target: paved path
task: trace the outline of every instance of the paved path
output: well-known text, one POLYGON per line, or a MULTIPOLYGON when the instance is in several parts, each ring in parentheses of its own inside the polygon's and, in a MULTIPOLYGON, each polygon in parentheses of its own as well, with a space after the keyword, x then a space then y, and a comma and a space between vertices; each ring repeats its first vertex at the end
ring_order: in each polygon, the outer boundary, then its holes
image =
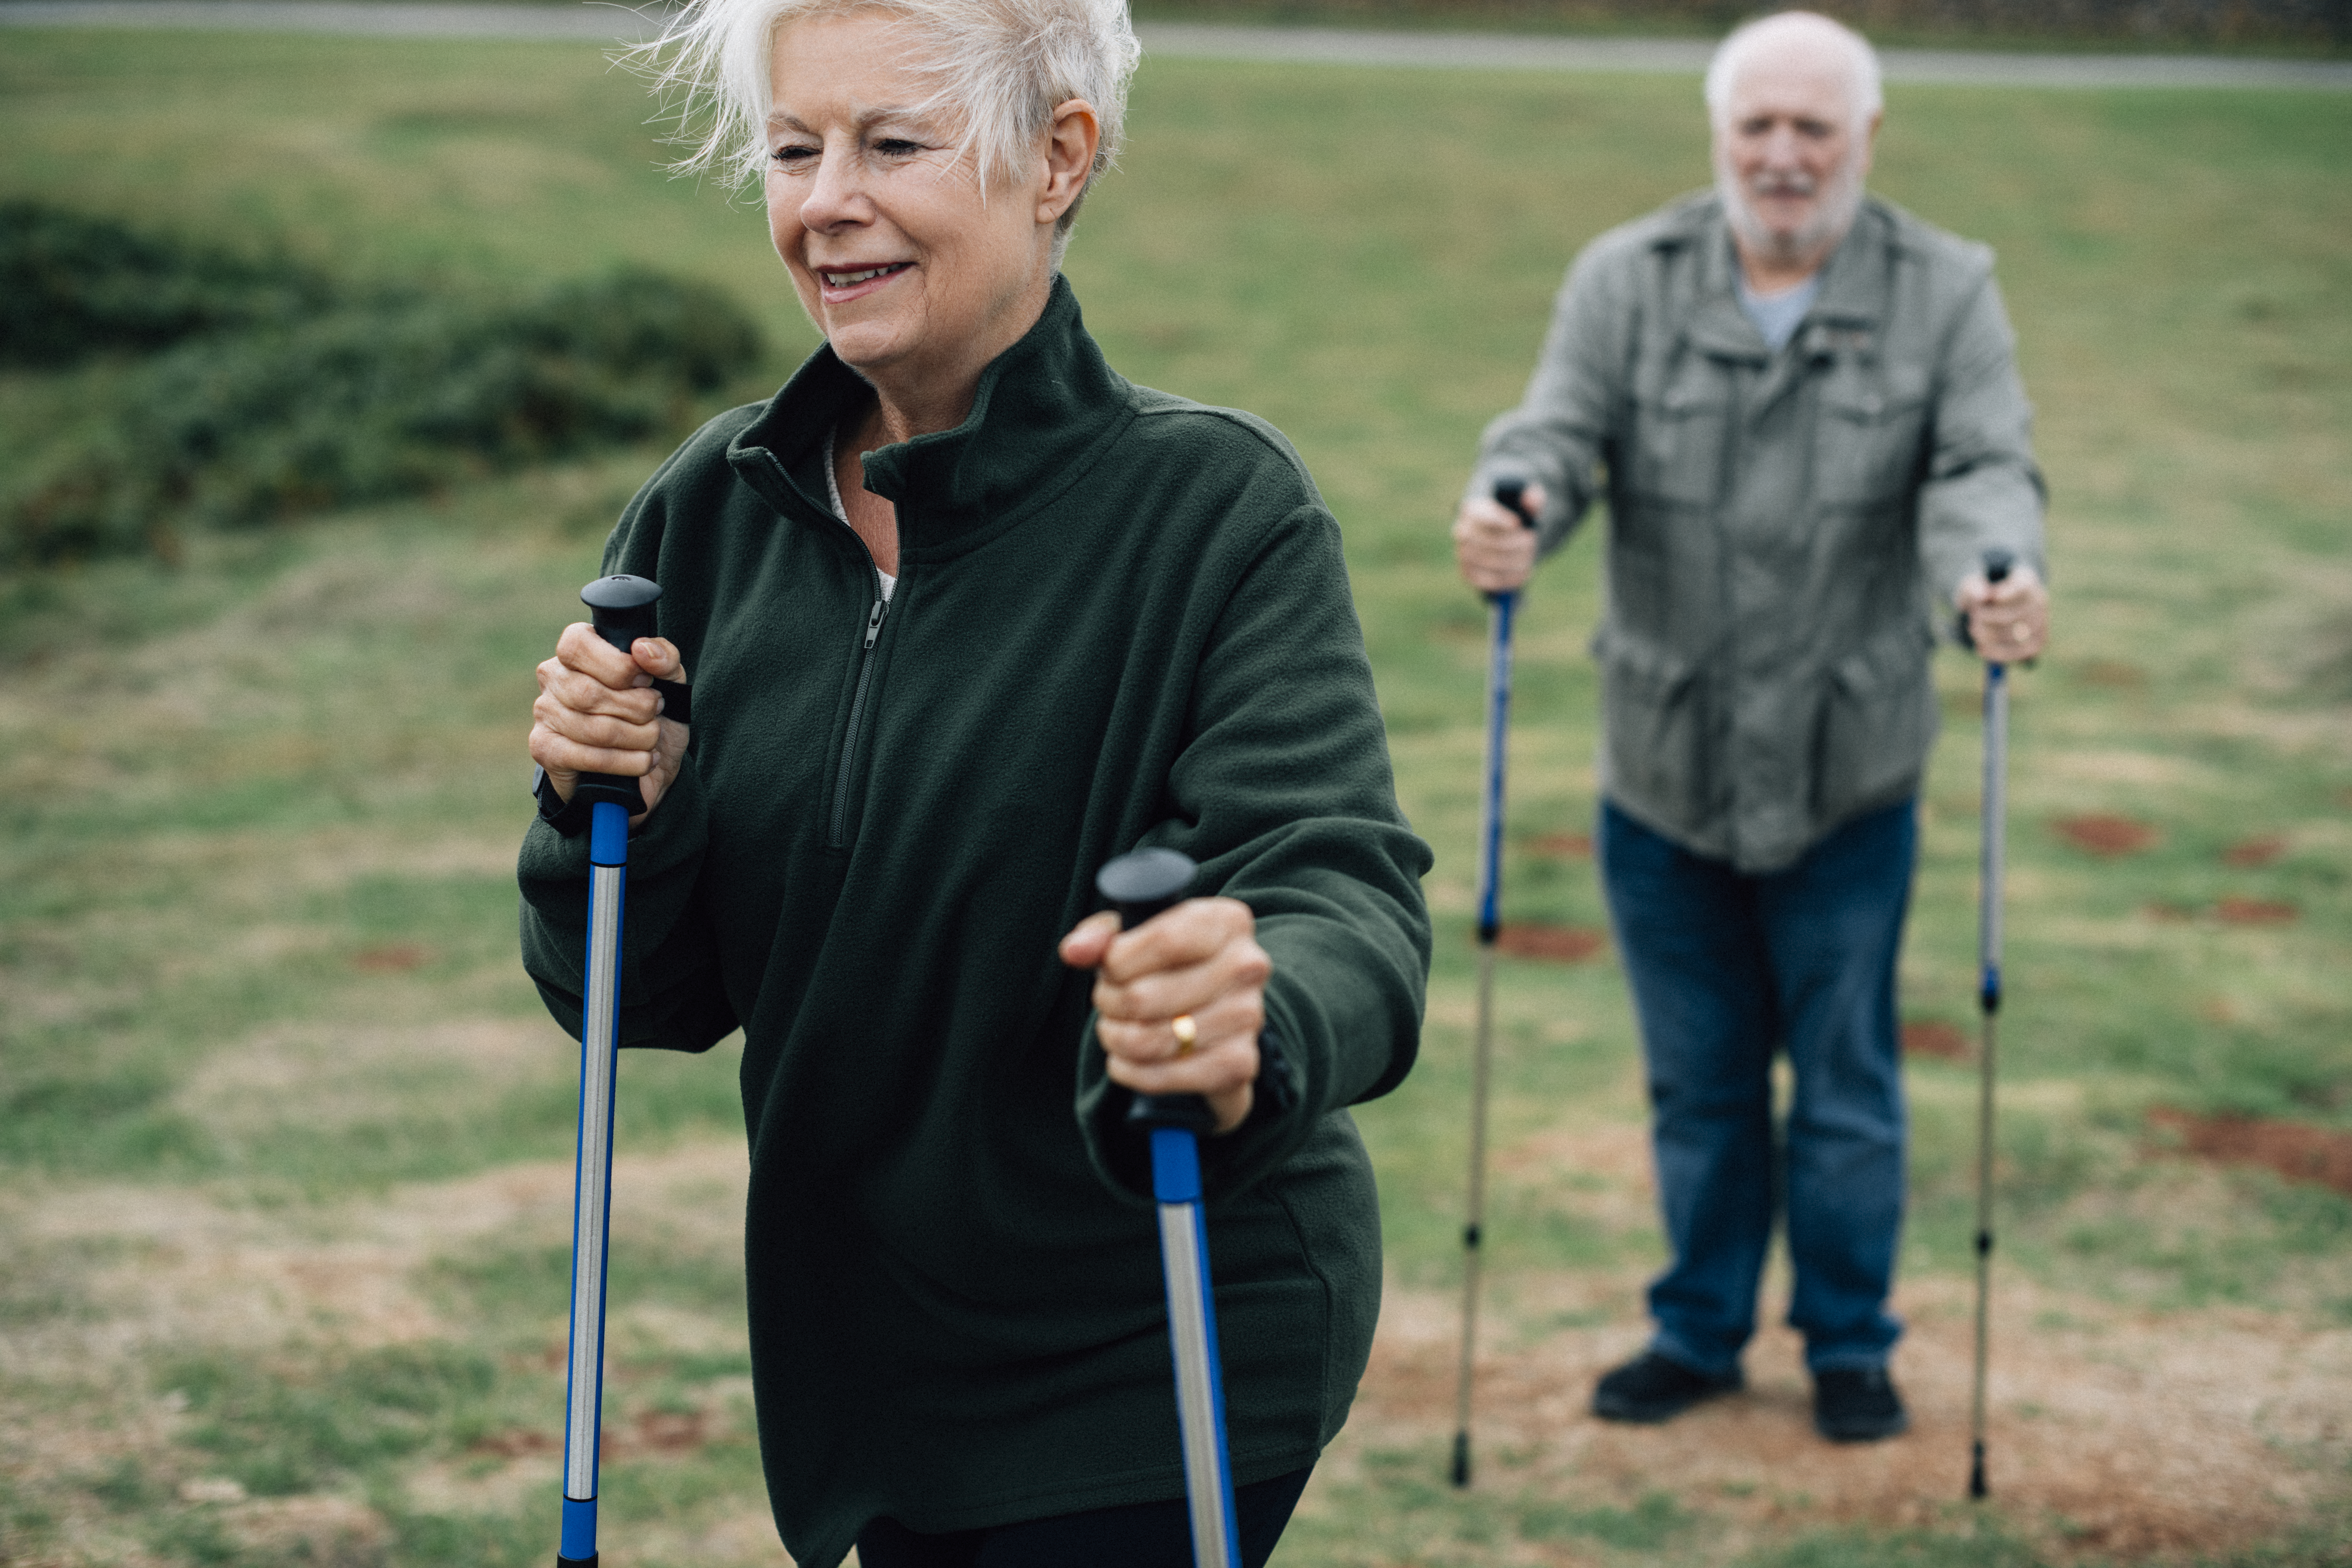
MULTIPOLYGON (((434 37, 638 39, 656 31, 661 10, 650 5, 644 14, 617 4, 553 5, 395 4, 315 0, 0 0, 0 26, 70 26, 303 31, 434 37)), ((1326 64, 1694 75, 1702 73, 1712 45, 1694 40, 1224 26, 1146 23, 1136 28, 1149 55, 1326 64)), ((1888 49, 1881 54, 1887 79, 1894 82, 2053 88, 2163 87, 2167 88, 2263 87, 2352 91, 2352 63, 2194 56, 2021 54, 1949 50, 1888 49)))

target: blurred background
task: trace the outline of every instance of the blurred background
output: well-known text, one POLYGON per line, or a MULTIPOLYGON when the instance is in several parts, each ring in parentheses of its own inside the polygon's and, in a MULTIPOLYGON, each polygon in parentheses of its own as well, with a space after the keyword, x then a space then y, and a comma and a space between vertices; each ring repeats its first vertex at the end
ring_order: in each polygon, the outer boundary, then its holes
MULTIPOLYGON (((1519 395, 1563 268, 1585 240, 1708 180, 1696 49, 1748 7, 1674 2, 1150 5, 1126 158, 1089 200, 1066 269, 1113 363, 1134 380, 1268 416, 1297 443, 1342 524, 1408 814, 1434 846, 1438 954, 1422 1067, 1361 1117, 1383 1184, 1391 1275, 1375 1363, 1278 1564, 2352 1563, 2352 11, 2336 0, 1888 0, 1825 7, 1913 54, 1892 70, 1875 190, 1997 250, 2051 485, 2056 643, 2015 696, 1991 1503, 1966 1503, 1978 672, 1943 655, 1946 732, 1924 800, 1925 858, 1903 974, 1916 1150, 1900 1307, 1915 1432, 1859 1452, 1813 1441, 1794 1338, 1768 1327, 1751 1357, 1752 1393, 1656 1430, 1601 1427, 1582 1415, 1592 1375, 1643 1342, 1639 1289, 1659 1261, 1635 1037, 1592 877, 1595 544, 1581 539, 1544 568, 1523 610, 1512 779, 1478 1488, 1444 1486, 1467 1100, 1485 610, 1454 576, 1444 528, 1482 423, 1519 395), (1683 47, 1471 68, 1272 59, 1306 26, 1683 47)), ((575 1053, 517 966, 512 854, 526 823, 530 679, 625 500, 678 437, 719 408, 767 395, 814 344, 751 204, 667 173, 656 108, 604 40, 618 14, 382 17, 111 15, 12 5, 0 16, 0 1564, 500 1564, 543 1561, 554 1539, 575 1053)), ((745 1154, 729 1043, 703 1058, 623 1062, 604 1512, 615 1563, 781 1564, 750 1426, 738 1229, 745 1154)))
MULTIPOLYGON (((1812 8, 1845 22, 1884 45, 1931 41, 1963 47, 2131 47, 2168 52, 2223 47, 2271 53, 2345 47, 2352 39, 2352 16, 2333 0, 1833 0, 1812 8)), ((1769 9, 1728 0, 1149 0, 1134 11, 1138 17, 1184 20, 1213 16, 1263 24, 1509 28, 1518 30, 1719 37, 1742 21, 1769 9)))

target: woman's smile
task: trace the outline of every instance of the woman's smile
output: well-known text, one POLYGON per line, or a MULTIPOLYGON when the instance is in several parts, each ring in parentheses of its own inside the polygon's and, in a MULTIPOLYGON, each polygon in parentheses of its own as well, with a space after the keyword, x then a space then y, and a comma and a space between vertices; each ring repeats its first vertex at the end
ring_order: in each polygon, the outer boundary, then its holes
POLYGON ((856 268, 819 266, 816 269, 821 284, 822 295, 826 304, 835 305, 868 296, 909 270, 914 263, 898 261, 856 268))

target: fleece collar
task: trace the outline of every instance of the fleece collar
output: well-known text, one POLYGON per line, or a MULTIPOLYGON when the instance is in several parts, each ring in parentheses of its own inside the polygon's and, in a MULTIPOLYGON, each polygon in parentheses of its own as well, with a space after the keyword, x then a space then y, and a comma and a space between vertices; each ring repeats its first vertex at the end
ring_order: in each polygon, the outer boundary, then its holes
MULTIPOLYGON (((1079 307, 1066 279, 1057 274, 1039 321, 982 372, 971 412, 958 426, 881 447, 864 456, 865 487, 897 505, 902 557, 940 560, 975 547, 1055 501, 1089 470, 1134 415, 1130 384, 1110 369, 1083 324, 1079 307)), ((845 415, 870 395, 863 381, 835 356, 829 343, 819 347, 729 447, 728 459, 742 478, 787 517, 831 516, 827 502, 793 482, 790 475, 845 415)))

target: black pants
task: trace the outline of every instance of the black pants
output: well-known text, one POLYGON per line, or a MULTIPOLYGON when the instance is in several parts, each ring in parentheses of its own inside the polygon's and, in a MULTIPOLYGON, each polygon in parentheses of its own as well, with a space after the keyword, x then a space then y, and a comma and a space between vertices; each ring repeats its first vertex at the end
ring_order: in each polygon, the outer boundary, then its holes
MULTIPOLYGON (((1192 1563, 1187 1503, 1181 1498, 957 1532, 929 1534, 915 1532, 887 1518, 876 1520, 859 1533, 856 1543, 861 1568, 1190 1568, 1192 1563)), ((1313 1466, 1236 1489, 1234 1509, 1244 1568, 1263 1568, 1284 1531, 1311 1473, 1313 1466)))

